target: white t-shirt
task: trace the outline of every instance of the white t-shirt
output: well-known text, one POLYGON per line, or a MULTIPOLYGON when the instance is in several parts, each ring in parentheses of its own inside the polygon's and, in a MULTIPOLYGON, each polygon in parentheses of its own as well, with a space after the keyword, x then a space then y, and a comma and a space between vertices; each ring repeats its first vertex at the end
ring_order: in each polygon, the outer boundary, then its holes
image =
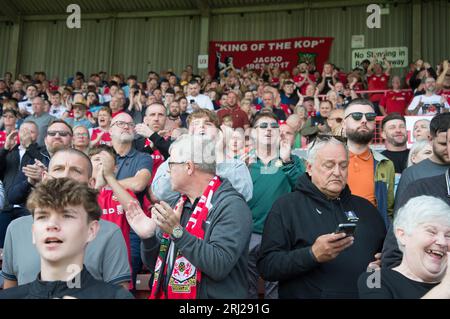
POLYGON ((50 109, 49 114, 57 118, 61 118, 63 114, 67 111, 65 107, 62 105, 54 106, 56 105, 51 105, 50 109))
MULTIPOLYGON (((441 98, 443 98, 439 95, 433 94, 432 96, 420 95, 414 97, 410 104, 408 108, 409 111, 413 111, 421 101, 423 105, 418 111, 417 115, 434 115, 438 113, 438 109, 436 105, 441 104, 441 98)), ((445 109, 449 109, 450 107, 446 100, 444 106, 445 109)))
POLYGON ((19 110, 20 109, 26 110, 27 113, 32 114, 34 113, 32 109, 32 101, 28 99, 27 99, 18 103, 19 110))
POLYGON ((191 96, 188 96, 187 98, 188 104, 186 112, 190 114, 191 112, 192 114, 193 110, 191 104, 191 100, 194 100, 197 105, 201 108, 210 109, 208 110, 214 111, 214 107, 212 102, 209 97, 209 96, 202 94, 200 94, 195 97, 191 96))

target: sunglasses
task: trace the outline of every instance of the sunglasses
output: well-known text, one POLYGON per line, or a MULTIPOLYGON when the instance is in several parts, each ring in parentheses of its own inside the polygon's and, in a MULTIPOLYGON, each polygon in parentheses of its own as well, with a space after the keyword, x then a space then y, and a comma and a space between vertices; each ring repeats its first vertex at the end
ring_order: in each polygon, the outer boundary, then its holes
POLYGON ((59 136, 64 137, 71 136, 72 134, 70 132, 66 131, 47 131, 47 135, 50 136, 54 137, 55 136, 58 134, 59 136))
POLYGON ((345 118, 345 119, 349 117, 350 116, 356 121, 360 121, 365 115, 366 120, 370 122, 375 121, 377 114, 373 112, 364 113, 360 112, 355 112, 348 114, 345 118))
MULTIPOLYGON (((269 123, 265 122, 261 123, 260 124, 255 126, 255 128, 259 128, 258 127, 263 129, 267 129, 269 127, 269 123)), ((279 124, 275 122, 271 122, 270 125, 270 127, 274 129, 275 128, 279 128, 279 124)))

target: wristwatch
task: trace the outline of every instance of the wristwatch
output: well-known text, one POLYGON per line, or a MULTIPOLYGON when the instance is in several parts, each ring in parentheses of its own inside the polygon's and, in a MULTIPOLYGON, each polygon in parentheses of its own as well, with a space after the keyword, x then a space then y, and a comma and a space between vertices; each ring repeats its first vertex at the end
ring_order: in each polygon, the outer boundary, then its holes
POLYGON ((174 227, 172 231, 172 235, 170 235, 174 238, 172 239, 177 239, 181 238, 183 234, 183 230, 182 226, 178 225, 179 226, 174 227))

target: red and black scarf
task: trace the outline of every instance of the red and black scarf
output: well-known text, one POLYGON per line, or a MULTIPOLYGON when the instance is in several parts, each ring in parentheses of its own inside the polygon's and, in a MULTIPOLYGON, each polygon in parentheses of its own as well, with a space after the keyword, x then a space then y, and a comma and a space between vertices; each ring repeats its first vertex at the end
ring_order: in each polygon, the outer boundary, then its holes
MULTIPOLYGON (((173 267, 168 283, 167 292, 162 289, 162 279, 167 275, 168 266, 166 260, 170 245, 170 235, 164 232, 161 241, 160 250, 156 264, 153 282, 151 292, 149 299, 197 299, 197 291, 202 278, 202 272, 191 263, 178 250, 173 267), (161 276, 161 270, 163 270, 164 276, 161 276)), ((209 183, 197 204, 185 228, 187 232, 203 240, 205 235, 203 225, 207 218, 211 205, 211 200, 214 194, 221 184, 219 177, 215 176, 209 183)), ((180 205, 183 207, 187 197, 183 194, 174 209, 176 211, 180 205)))

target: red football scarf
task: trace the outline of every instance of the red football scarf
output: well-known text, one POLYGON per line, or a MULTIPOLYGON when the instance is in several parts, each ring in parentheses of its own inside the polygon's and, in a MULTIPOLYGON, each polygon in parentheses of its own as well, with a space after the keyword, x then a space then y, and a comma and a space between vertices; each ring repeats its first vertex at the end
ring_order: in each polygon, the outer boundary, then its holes
MULTIPOLYGON (((170 235, 164 232, 161 241, 160 251, 158 257, 155 267, 154 278, 151 293, 149 299, 196 299, 198 287, 201 281, 202 272, 193 265, 178 251, 175 261, 166 292, 162 288, 162 280, 167 274, 167 268, 166 259, 170 244, 170 235), (164 276, 161 276, 161 269, 163 269, 164 276)), ((221 182, 218 176, 215 176, 209 183, 193 212, 185 228, 186 231, 200 239, 204 240, 204 231, 202 227, 208 216, 209 210, 211 207, 211 200, 215 192, 220 187, 221 182)), ((174 210, 178 209, 179 205, 183 206, 188 197, 182 195, 174 210)))

